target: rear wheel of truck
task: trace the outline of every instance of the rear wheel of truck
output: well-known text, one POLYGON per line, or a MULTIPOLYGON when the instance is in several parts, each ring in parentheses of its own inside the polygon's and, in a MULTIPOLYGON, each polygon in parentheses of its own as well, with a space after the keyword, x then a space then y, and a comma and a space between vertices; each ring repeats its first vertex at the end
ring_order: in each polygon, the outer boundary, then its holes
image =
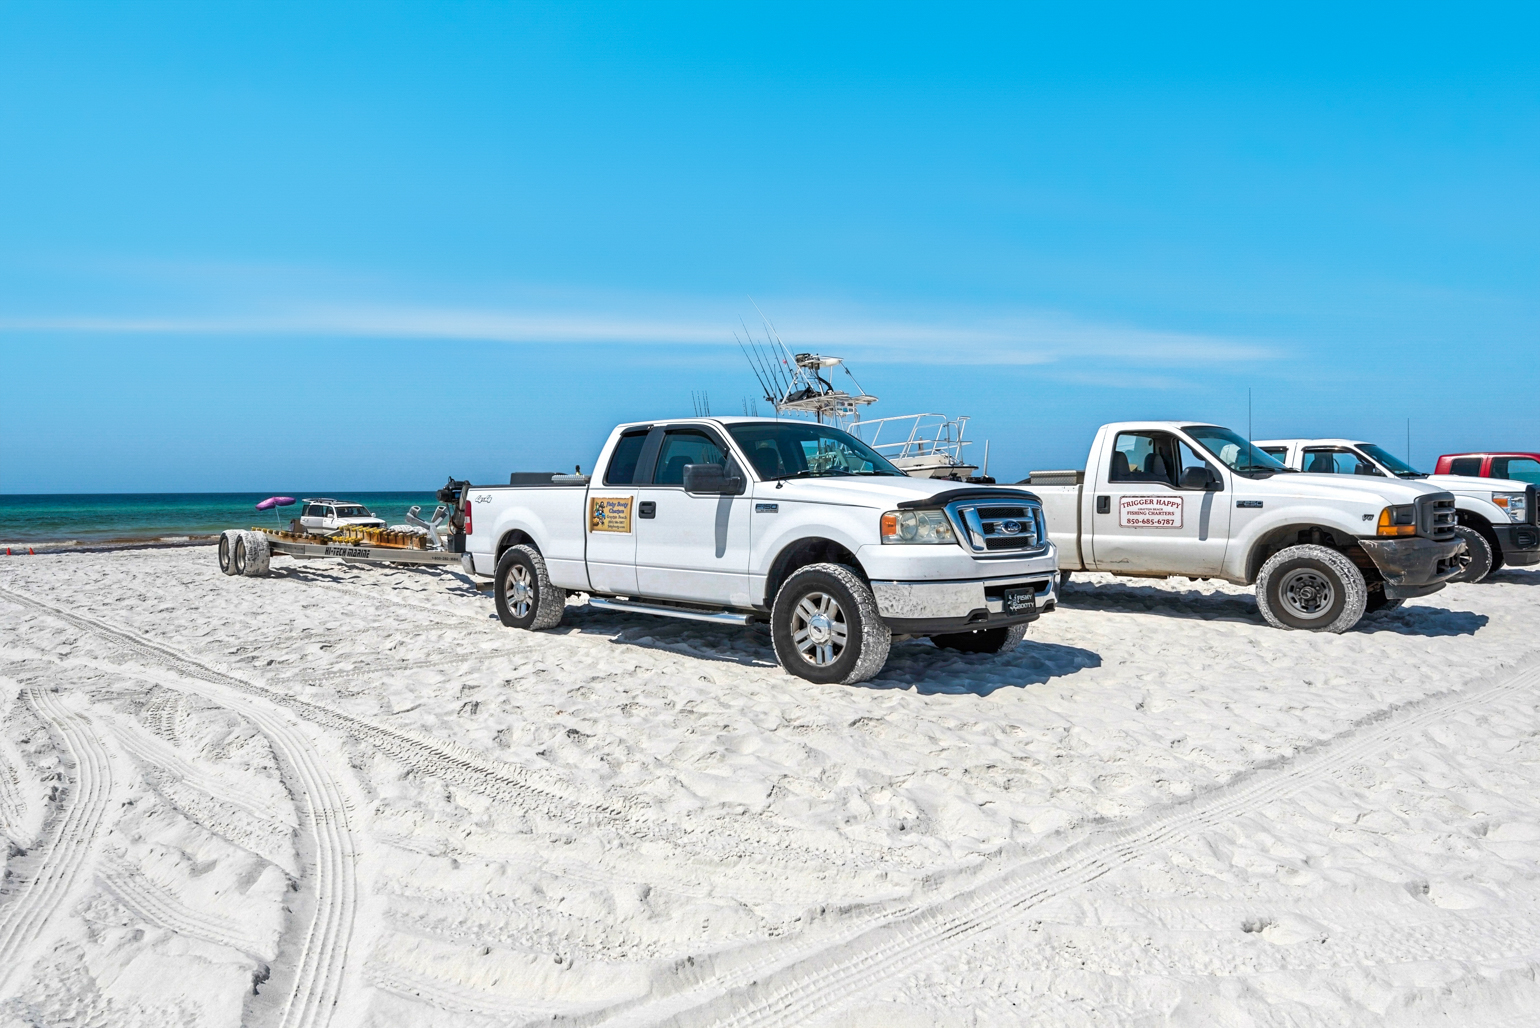
POLYGON ((1383 589, 1369 591, 1365 612, 1365 616, 1373 616, 1387 614, 1399 609, 1404 603, 1404 599, 1388 599, 1384 596, 1383 589))
POLYGON ((1342 552, 1324 546, 1307 544, 1289 547, 1276 553, 1263 564, 1256 585, 1257 602, 1264 619, 1275 628, 1343 633, 1353 627, 1364 615, 1368 596, 1367 584, 1361 570, 1342 552))
POLYGON ((1458 525, 1455 529, 1456 537, 1466 544, 1466 565, 1462 572, 1449 580, 1453 582, 1470 583, 1480 582, 1495 569, 1494 550, 1487 538, 1477 529, 1464 525, 1458 525))
POLYGON ((867 585, 852 568, 840 564, 822 563, 802 567, 789 576, 777 593, 771 611, 772 640, 778 661, 788 672, 812 682, 853 684, 874 677, 885 664, 891 644, 891 632, 879 615, 875 598, 867 585))
POLYGON ((499 619, 505 626, 531 630, 543 630, 557 626, 563 617, 567 593, 551 584, 543 557, 533 546, 519 545, 506 550, 497 564, 494 582, 495 603, 499 619))
POLYGON ((971 653, 996 654, 1015 650, 1024 638, 1027 630, 1027 624, 937 635, 929 637, 937 647, 971 653))

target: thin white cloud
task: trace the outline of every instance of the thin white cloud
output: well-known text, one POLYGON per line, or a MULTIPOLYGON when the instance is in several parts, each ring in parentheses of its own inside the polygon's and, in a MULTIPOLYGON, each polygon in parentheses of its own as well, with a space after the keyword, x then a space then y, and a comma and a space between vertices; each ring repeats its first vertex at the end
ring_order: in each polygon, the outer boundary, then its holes
MULTIPOLYGON (((308 308, 284 313, 217 316, 132 316, 0 317, 0 333, 49 332, 106 335, 313 336, 337 338, 387 338, 521 343, 733 345, 735 323, 724 318, 690 319, 643 315, 508 311, 435 307, 369 307, 308 308)), ((1209 363, 1266 360, 1279 356, 1274 349, 1254 341, 1092 322, 1059 315, 1031 315, 966 322, 875 320, 846 316, 787 317, 780 320, 780 335, 793 350, 849 351, 870 363, 924 363, 990 365, 1040 365, 1080 359, 1110 360, 1137 365, 1200 365, 1209 363)))

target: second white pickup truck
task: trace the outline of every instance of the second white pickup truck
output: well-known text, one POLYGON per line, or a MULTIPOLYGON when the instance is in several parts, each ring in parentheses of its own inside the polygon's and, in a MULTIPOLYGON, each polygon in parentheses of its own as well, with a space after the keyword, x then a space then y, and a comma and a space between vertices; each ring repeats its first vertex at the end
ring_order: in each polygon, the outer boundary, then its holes
POLYGON ((971 652, 1000 652, 1018 645, 1029 622, 1057 606, 1058 556, 1046 533, 1039 499, 1028 491, 908 477, 865 443, 836 427, 797 420, 699 418, 617 426, 599 455, 594 476, 515 474, 508 485, 452 484, 442 496, 460 496, 466 571, 493 578, 498 614, 506 626, 530 629, 552 628, 561 620, 569 591, 587 593, 594 607, 731 623, 769 622, 777 659, 789 672, 814 682, 858 682, 883 668, 893 636, 927 636, 940 646, 971 652))
POLYGON ((1425 475, 1372 442, 1335 438, 1256 441, 1255 445, 1289 467, 1309 473, 1385 477, 1422 482, 1451 492, 1455 498, 1458 521, 1456 533, 1465 543, 1469 559, 1466 568, 1454 581, 1479 582, 1504 565, 1525 566, 1540 564, 1540 519, 1537 514, 1535 485, 1521 481, 1448 474, 1425 475))
POLYGON ((1094 439, 1085 471, 1034 472, 1028 482, 1041 501, 1063 569, 1105 571, 1130 576, 1216 578, 1256 587, 1258 607, 1268 623, 1280 628, 1344 632, 1368 612, 1395 608, 1405 599, 1435 592, 1464 568, 1465 546, 1456 536, 1457 519, 1454 496, 1422 482, 1298 473, 1225 427, 1178 422, 1127 422, 1104 425, 1094 439))

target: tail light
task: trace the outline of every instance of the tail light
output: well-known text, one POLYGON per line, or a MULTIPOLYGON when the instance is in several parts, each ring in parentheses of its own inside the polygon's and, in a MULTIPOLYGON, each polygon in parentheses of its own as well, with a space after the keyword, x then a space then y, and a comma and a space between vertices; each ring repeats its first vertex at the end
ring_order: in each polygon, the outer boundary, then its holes
POLYGON ((464 530, 467 535, 473 534, 473 504, 469 496, 466 496, 464 500, 464 530))

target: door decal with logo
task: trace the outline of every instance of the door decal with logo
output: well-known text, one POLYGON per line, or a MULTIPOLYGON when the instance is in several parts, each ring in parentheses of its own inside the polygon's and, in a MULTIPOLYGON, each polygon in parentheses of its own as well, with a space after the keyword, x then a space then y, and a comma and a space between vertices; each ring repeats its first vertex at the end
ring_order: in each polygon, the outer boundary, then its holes
POLYGON ((1119 497, 1119 527, 1174 529, 1183 527, 1184 497, 1163 495, 1126 495, 1119 497))
POLYGON ((632 514, 633 496, 622 497, 594 497, 590 498, 589 532, 608 532, 628 534, 632 531, 632 514))

